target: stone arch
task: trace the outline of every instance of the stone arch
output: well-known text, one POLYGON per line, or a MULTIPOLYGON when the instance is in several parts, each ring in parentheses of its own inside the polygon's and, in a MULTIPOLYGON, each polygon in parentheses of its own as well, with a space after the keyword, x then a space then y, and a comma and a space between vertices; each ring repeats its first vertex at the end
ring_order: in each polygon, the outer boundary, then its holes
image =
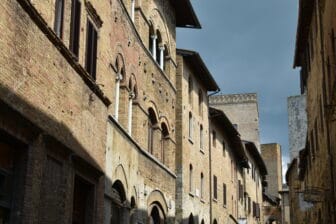
POLYGON ((154 101, 150 100, 148 103, 147 108, 152 108, 152 109, 154 112, 155 116, 157 119, 158 122, 160 117, 158 112, 160 111, 156 108, 158 108, 154 101))
POLYGON ((149 195, 147 199, 147 203, 150 213, 150 211, 153 206, 153 205, 157 205, 157 206, 161 207, 162 211, 164 214, 168 214, 168 205, 166 200, 162 192, 158 190, 153 190, 149 195))
POLYGON ((126 173, 124 168, 122 164, 119 164, 116 168, 114 174, 115 180, 119 180, 125 187, 126 191, 128 188, 128 183, 126 173))
POLYGON ((171 127, 167 117, 165 116, 160 116, 159 120, 160 120, 161 125, 164 124, 165 124, 166 128, 167 126, 167 130, 170 134, 171 130, 171 127))
POLYGON ((152 10, 151 14, 149 17, 149 21, 156 21, 154 28, 154 30, 158 30, 161 32, 162 38, 162 43, 168 46, 168 52, 171 52, 171 41, 169 36, 169 32, 168 28, 166 24, 167 24, 166 20, 164 16, 160 11, 159 9, 155 8, 153 9, 152 10))
POLYGON ((188 224, 194 224, 195 223, 194 218, 192 212, 189 216, 188 220, 188 224))
POLYGON ((113 183, 112 188, 112 197, 111 210, 111 214, 110 223, 128 223, 129 219, 129 211, 128 207, 126 191, 124 186, 122 182, 119 180, 117 180, 113 183))
POLYGON ((136 76, 132 73, 129 78, 128 85, 128 86, 130 93, 133 93, 134 95, 133 99, 136 99, 138 95, 138 87, 137 83, 136 76))

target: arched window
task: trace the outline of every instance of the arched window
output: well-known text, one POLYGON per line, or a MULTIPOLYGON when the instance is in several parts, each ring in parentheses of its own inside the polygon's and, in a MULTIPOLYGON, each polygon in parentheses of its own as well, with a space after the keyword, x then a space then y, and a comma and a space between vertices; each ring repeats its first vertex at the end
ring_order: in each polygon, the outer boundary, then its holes
POLYGON ((168 145, 167 143, 169 135, 168 129, 165 123, 162 123, 161 126, 161 142, 160 140, 161 146, 161 154, 162 158, 161 159, 162 163, 166 164, 165 163, 165 150, 168 145))
POLYGON ((203 173, 201 173, 201 177, 200 190, 200 196, 202 200, 204 196, 204 177, 203 173))
POLYGON ((217 224, 217 220, 215 219, 214 218, 213 224, 217 224))
POLYGON ((203 116, 203 93, 201 89, 199 89, 198 96, 198 102, 199 114, 202 118, 203 116))
POLYGON ((151 108, 149 108, 148 113, 149 114, 148 121, 148 149, 149 153, 153 154, 154 144, 154 128, 158 121, 157 120, 154 110, 151 108))
POLYGON ((130 220, 130 224, 137 224, 137 211, 135 198, 133 195, 131 198, 131 209, 130 220))
POLYGON ((156 59, 155 57, 156 62, 160 65, 161 55, 162 57, 161 52, 163 52, 164 48, 164 46, 162 42, 162 39, 160 31, 157 30, 156 33, 157 38, 156 51, 156 59))
POLYGON ((193 87, 193 82, 191 77, 189 77, 188 82, 188 93, 189 103, 191 106, 192 108, 193 104, 193 99, 192 95, 193 87))
POLYGON ((200 125, 200 149, 203 150, 204 146, 204 132, 203 134, 204 130, 203 132, 203 127, 204 126, 200 125))
POLYGON ((162 212, 162 207, 158 204, 154 204, 154 205, 151 210, 149 216, 149 223, 152 224, 164 224, 165 222, 165 216, 163 210, 162 212))
POLYGON ((149 50, 151 53, 154 60, 156 60, 156 56, 157 40, 157 36, 155 32, 154 27, 152 23, 150 23, 149 30, 149 50))
POLYGON ((204 219, 202 219, 201 224, 205 224, 204 219))
POLYGON ((118 122, 119 114, 119 110, 120 92, 120 85, 121 81, 125 78, 125 68, 123 59, 121 55, 118 55, 115 62, 116 76, 115 95, 115 106, 114 117, 118 122))
POLYGON ((190 164, 189 169, 189 191, 192 192, 193 192, 193 168, 192 164, 190 164))
POLYGON ((193 119, 192 114, 193 113, 189 112, 189 139, 192 140, 193 134, 193 119))
POLYGON ((129 93, 128 100, 129 98, 128 113, 128 131, 129 135, 132 135, 132 131, 133 111, 133 101, 136 99, 137 95, 137 86, 135 76, 132 74, 129 80, 129 86, 128 84, 129 93))

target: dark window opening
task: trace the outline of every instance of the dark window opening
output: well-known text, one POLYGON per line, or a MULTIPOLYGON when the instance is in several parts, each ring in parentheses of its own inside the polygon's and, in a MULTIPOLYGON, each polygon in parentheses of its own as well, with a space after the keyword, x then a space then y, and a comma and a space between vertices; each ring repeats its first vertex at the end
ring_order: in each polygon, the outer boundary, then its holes
POLYGON ((59 38, 63 38, 63 27, 64 9, 64 0, 56 0, 55 7, 55 13, 54 26, 54 30, 56 34, 59 38))
POLYGON ((96 79, 96 72, 97 52, 97 32, 94 26, 90 20, 89 19, 87 23, 87 27, 86 54, 86 60, 85 67, 87 71, 92 77, 94 79, 96 79))
POLYGON ((227 198, 226 193, 227 189, 226 188, 226 184, 223 184, 223 205, 226 206, 227 204, 227 198))
POLYGON ((72 223, 73 224, 88 224, 93 223, 94 207, 94 186, 78 176, 76 176, 75 179, 74 187, 73 202, 72 223))
POLYGON ((80 0, 72 0, 71 20, 70 35, 70 49, 78 59, 79 53, 79 48, 80 30, 80 26, 81 8, 81 4, 80 0))
POLYGON ((218 197, 217 192, 217 177, 215 176, 213 176, 213 183, 214 181, 213 185, 214 197, 214 199, 217 199, 217 195, 218 197))

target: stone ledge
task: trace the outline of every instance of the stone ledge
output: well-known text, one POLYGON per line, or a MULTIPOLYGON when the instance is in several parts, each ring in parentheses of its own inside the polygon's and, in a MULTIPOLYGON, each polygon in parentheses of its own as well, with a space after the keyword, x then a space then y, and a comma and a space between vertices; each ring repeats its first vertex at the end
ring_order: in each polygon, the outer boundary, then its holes
POLYGON ((257 94, 255 93, 248 93, 244 94, 235 94, 219 95, 211 96, 209 99, 209 103, 212 104, 226 104, 245 103, 257 103, 257 94))

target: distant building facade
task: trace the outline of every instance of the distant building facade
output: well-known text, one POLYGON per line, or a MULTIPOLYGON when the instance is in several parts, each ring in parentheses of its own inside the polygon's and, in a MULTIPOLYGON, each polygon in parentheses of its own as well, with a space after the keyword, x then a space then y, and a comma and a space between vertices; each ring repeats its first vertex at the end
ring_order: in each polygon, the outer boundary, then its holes
POLYGON ((300 95, 288 97, 287 101, 288 109, 287 108, 288 114, 289 139, 289 145, 290 161, 298 157, 300 151, 305 148, 306 141, 307 135, 307 123, 306 100, 306 95, 300 95))
POLYGON ((331 0, 320 1, 312 2, 304 0, 299 0, 299 14, 294 62, 294 67, 300 67, 301 93, 306 95, 307 127, 307 136, 304 149, 300 151, 298 158, 293 160, 290 168, 287 173, 287 179, 290 191, 290 203, 294 214, 291 213, 292 223, 336 223, 336 201, 335 197, 336 193, 335 182, 336 176, 335 172, 336 144, 335 104, 336 98, 335 94, 336 80, 334 75, 335 71, 335 30, 336 25, 335 16, 336 2, 331 0))
POLYGON ((171 224, 176 223, 259 223, 264 221, 260 208, 266 167, 259 153, 258 116, 255 96, 249 96, 254 119, 237 124, 248 141, 241 141, 239 132, 221 110, 218 117, 209 106, 208 92, 217 92, 219 88, 196 51, 176 49, 176 27, 200 28, 200 24, 189 0, 165 1, 113 0, 109 1, 87 0, 60 0, 46 1, 13 0, 0 2, 0 29, 3 37, 0 42, 1 57, 0 62, 0 223, 133 223, 171 224))
POLYGON ((254 142, 260 151, 260 145, 259 122, 259 113, 257 97, 256 93, 246 94, 231 94, 217 95, 210 97, 210 105, 225 112, 234 125, 241 135, 241 138, 244 140, 254 142))

